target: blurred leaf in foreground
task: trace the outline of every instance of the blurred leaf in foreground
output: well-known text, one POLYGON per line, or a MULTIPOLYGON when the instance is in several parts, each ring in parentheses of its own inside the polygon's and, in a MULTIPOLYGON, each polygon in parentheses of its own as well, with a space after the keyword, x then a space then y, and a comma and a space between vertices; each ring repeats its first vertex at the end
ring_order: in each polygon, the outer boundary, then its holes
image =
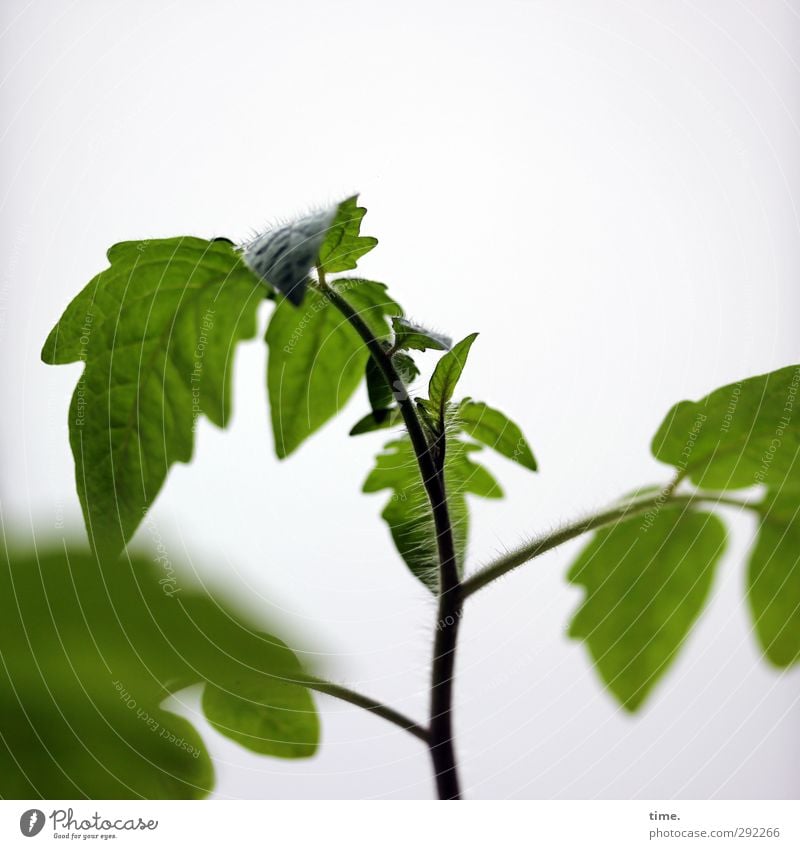
POLYGON ((170 565, 166 571, 143 557, 116 562, 103 569, 86 549, 37 545, 36 549, 11 548, 0 564, 0 713, 3 717, 0 744, 0 797, 13 798, 203 798, 213 789, 215 774, 203 741, 191 723, 160 706, 167 697, 192 684, 203 684, 205 713, 218 730, 256 752, 282 757, 306 757, 314 753, 320 736, 316 711, 308 690, 294 682, 304 675, 296 656, 279 640, 248 624, 232 607, 200 591, 178 586, 170 565))

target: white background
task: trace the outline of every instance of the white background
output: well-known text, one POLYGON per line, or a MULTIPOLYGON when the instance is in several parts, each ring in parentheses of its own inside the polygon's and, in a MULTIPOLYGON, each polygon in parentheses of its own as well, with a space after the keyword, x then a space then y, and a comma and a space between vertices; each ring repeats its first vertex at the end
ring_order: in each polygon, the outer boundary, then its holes
MULTIPOLYGON (((800 5, 788 2, 427 2, 377 3, 45 2, 4 2, 2 32, 3 163, 0 340, 2 502, 7 521, 50 539, 60 518, 82 534, 66 431, 66 409, 80 367, 45 367, 38 359, 40 344, 70 298, 105 264, 104 249, 118 240, 186 234, 243 238, 270 222, 358 190, 370 212, 364 229, 382 242, 359 266, 363 275, 386 281, 412 316, 457 337, 481 330, 462 387, 522 422, 540 462, 540 475, 488 457, 506 490, 506 501, 474 504, 471 564, 643 484, 665 480, 670 472, 649 457, 649 440, 672 402, 800 359, 798 253, 800 5)), ((733 515, 733 540, 716 582, 713 600, 670 673, 635 719, 621 712, 600 685, 580 644, 567 640, 564 629, 581 595, 563 579, 578 542, 532 563, 468 605, 459 664, 457 723, 466 794, 471 797, 662 798, 796 797, 800 789, 799 673, 769 669, 759 657, 742 592, 751 519, 733 515)), ((224 586, 325 658, 334 676, 423 718, 433 602, 397 559, 378 516, 385 497, 358 493, 381 436, 345 438, 367 403, 362 395, 292 459, 275 461, 264 393, 265 348, 258 340, 241 348, 235 372, 235 419, 226 433, 201 424, 194 463, 174 469, 152 515, 169 549, 203 580, 224 586)), ((424 750, 416 740, 347 706, 322 698, 324 746, 310 762, 286 762, 252 756, 199 722, 217 764, 219 797, 428 797, 433 790, 424 750)), ((181 711, 194 714, 198 694, 188 692, 181 711)))

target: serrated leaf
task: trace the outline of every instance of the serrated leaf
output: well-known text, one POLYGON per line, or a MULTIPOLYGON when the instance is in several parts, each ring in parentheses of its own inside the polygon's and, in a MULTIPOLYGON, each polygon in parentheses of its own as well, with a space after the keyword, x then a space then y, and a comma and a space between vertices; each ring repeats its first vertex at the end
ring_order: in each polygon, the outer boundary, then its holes
MULTIPOLYGON (((300 311, 286 300, 278 304, 270 320, 266 335, 269 351, 267 381, 276 451, 279 458, 285 458, 340 410, 350 398, 362 379, 369 354, 359 335, 323 294, 311 289, 300 311)), ((400 311, 400 307, 387 295, 385 286, 371 281, 347 278, 332 283, 347 299, 378 338, 388 336, 390 331, 385 315, 400 311)))
POLYGON ((707 601, 715 569, 725 547, 726 536, 723 524, 714 515, 690 511, 678 506, 664 506, 645 528, 637 515, 598 532, 577 558, 568 575, 569 582, 585 587, 586 594, 570 625, 569 635, 585 642, 601 678, 611 692, 628 711, 636 711, 672 662, 707 601))
POLYGON ((749 559, 747 582, 748 599, 758 640, 767 658, 778 667, 787 667, 800 661, 800 498, 796 492, 770 493, 762 508, 760 525, 755 545, 749 559))
MULTIPOLYGON (((388 525, 397 550, 413 574, 435 594, 438 589, 438 578, 436 541, 430 506, 410 439, 407 435, 385 445, 382 453, 376 459, 376 464, 364 483, 363 491, 369 493, 388 489, 392 490, 392 496, 381 515, 388 525)), ((479 445, 461 442, 453 438, 448 440, 445 458, 445 481, 451 522, 453 526, 459 570, 463 570, 468 534, 468 510, 465 495, 469 493, 488 498, 500 498, 503 494, 498 484, 486 469, 472 460, 470 454, 481 449, 479 445)))
POLYGON ((360 235, 360 227, 367 210, 357 205, 358 195, 345 199, 339 206, 319 252, 319 264, 326 273, 333 273, 351 270, 357 268, 357 260, 375 247, 378 242, 377 238, 360 235))
POLYGON ((49 364, 83 361, 85 366, 74 393, 69 415, 70 442, 75 460, 77 487, 90 540, 96 549, 115 555, 129 540, 159 492, 172 464, 191 460, 196 421, 201 414, 221 428, 230 420, 230 376, 236 343, 255 336, 257 309, 264 291, 228 243, 183 237, 172 239, 119 243, 108 251, 110 267, 95 277, 72 301, 45 343, 41 358, 49 364))
POLYGON ((452 340, 447 336, 433 332, 416 324, 401 316, 395 316, 392 320, 393 329, 395 334, 394 348, 398 350, 411 349, 424 351, 429 349, 433 350, 446 351, 452 347, 452 340))
POLYGON ((301 304, 306 293, 310 272, 317 267, 331 273, 354 269, 358 259, 378 244, 376 238, 359 236, 360 224, 367 210, 357 206, 357 195, 336 205, 307 215, 259 235, 241 248, 243 259, 256 276, 285 295, 288 300, 297 307, 301 304))
POLYGON ((800 463, 797 458, 800 447, 800 428, 797 420, 800 413, 800 364, 721 387, 698 401, 681 401, 670 410, 653 440, 652 451, 657 458, 684 472, 696 485, 712 489, 733 489, 762 484, 775 488, 783 487, 790 477, 800 483, 800 463))
POLYGON ((441 426, 444 422, 447 404, 451 399, 466 362, 469 351, 478 334, 473 333, 463 339, 441 357, 434 370, 429 383, 429 402, 431 409, 435 411, 437 425, 441 426))
MULTIPOLYGON (((84 548, 67 548, 61 543, 48 544, 37 535, 35 548, 14 546, 0 554, 0 713, 4 719, 0 743, 0 796, 7 798, 203 798, 213 789, 214 772, 203 740, 190 722, 161 706, 165 698, 193 684, 232 694, 240 687, 265 727, 273 723, 268 745, 253 732, 252 716, 230 712, 222 732, 255 750, 283 757, 312 755, 317 741, 313 703, 304 690, 302 715, 287 712, 274 696, 276 685, 294 689, 304 674, 295 656, 283 643, 250 624, 225 598, 186 586, 174 563, 162 554, 159 566, 141 556, 103 566, 84 548)), ((208 718, 219 719, 212 705, 208 718)))
POLYGON ((533 471, 537 471, 537 464, 531 449, 520 428, 501 412, 481 402, 475 402, 468 398, 460 404, 458 411, 458 420, 462 429, 475 439, 506 457, 533 471))

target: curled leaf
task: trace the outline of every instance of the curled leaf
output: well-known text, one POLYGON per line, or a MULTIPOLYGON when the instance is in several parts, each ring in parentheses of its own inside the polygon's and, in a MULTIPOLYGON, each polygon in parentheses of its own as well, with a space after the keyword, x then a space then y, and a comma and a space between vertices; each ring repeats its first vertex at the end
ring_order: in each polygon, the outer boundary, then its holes
POLYGON ((424 351, 428 349, 446 351, 452 347, 452 340, 447 336, 433 332, 410 321, 401 315, 391 319, 395 335, 394 348, 398 350, 413 349, 424 351))
POLYGON ((374 247, 378 241, 372 237, 360 236, 360 224, 367 210, 357 206, 357 196, 353 196, 337 205, 308 215, 259 235, 242 248, 243 259, 256 275, 285 295, 292 304, 299 305, 305 296, 310 272, 317 267, 331 273, 354 269, 358 259, 374 247))

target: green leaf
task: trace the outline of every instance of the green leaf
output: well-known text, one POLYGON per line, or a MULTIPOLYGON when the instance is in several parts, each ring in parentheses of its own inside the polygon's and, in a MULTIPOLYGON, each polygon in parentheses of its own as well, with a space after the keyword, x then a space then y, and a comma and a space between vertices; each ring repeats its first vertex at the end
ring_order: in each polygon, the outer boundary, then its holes
POLYGON ((233 681, 231 691, 214 686, 206 687, 203 699, 203 709, 211 724, 219 731, 245 747, 260 754, 286 758, 304 758, 312 756, 317 749, 319 738, 319 722, 311 695, 305 687, 279 678, 265 675, 245 677, 233 681))
POLYGON ((586 588, 586 596, 571 621, 570 636, 584 640, 600 676, 607 687, 627 710, 636 711, 668 668, 707 601, 716 565, 724 550, 726 539, 724 526, 714 515, 686 510, 682 507, 666 506, 646 525, 639 516, 631 518, 599 531, 581 553, 569 571, 568 581, 586 588))
POLYGON ((413 349, 424 351, 428 349, 446 351, 452 347, 452 340, 447 336, 430 331, 412 322, 401 316, 396 316, 391 320, 395 334, 394 348, 398 350, 413 349))
POLYGON ((83 362, 85 366, 74 393, 69 414, 70 443, 75 460, 77 487, 91 543, 98 550, 115 555, 129 540, 157 496, 173 463, 191 461, 196 421, 201 414, 221 428, 230 419, 230 375, 237 342, 255 336, 257 308, 265 292, 228 242, 181 237, 172 239, 119 243, 108 251, 110 267, 95 277, 74 299, 48 337, 41 356, 49 364, 83 362))
MULTIPOLYGON (((410 439, 407 435, 400 439, 388 442, 376 459, 376 464, 364 483, 363 491, 368 493, 391 489, 392 495, 382 514, 389 527, 395 546, 413 574, 435 594, 438 589, 438 578, 436 538, 430 506, 410 439)), ((468 510, 465 495, 469 493, 487 498, 501 498, 502 494, 500 487, 484 467, 472 461, 470 454, 480 450, 480 446, 449 438, 445 456, 445 482, 451 521, 453 526, 459 569, 463 570, 468 534, 468 510)))
POLYGON ((531 449, 520 428, 501 412, 481 402, 475 402, 468 398, 459 405, 458 418, 461 428, 476 440, 494 449, 504 456, 533 471, 537 471, 537 465, 531 449))
MULTIPOLYGON (((343 408, 362 380, 369 354, 361 338, 333 305, 318 290, 310 289, 301 311, 285 300, 278 304, 270 320, 266 335, 269 351, 267 381, 276 451, 278 458, 286 458, 306 439, 343 408)), ((348 300, 378 338, 388 336, 390 331, 385 315, 399 311, 400 307, 389 297, 383 284, 357 279, 341 279, 332 283, 348 300)))
POLYGON ((474 333, 466 337, 458 343, 448 352, 443 355, 437 364, 429 382, 429 400, 431 408, 435 411, 437 420, 440 428, 444 422, 447 405, 453 395, 455 388, 464 368, 469 351, 478 334, 474 333))
POLYGON ((367 361, 365 375, 369 402, 373 412, 382 411, 387 411, 393 406, 395 401, 392 387, 388 383, 381 369, 370 355, 367 361))
POLYGON ((359 236, 361 221, 367 210, 357 206, 357 195, 339 204, 310 214, 259 235, 242 248, 243 259, 255 275, 281 292, 295 307, 302 303, 307 287, 310 273, 316 266, 329 273, 354 269, 358 259, 378 244, 376 238, 359 236))
POLYGON ((762 509, 762 517, 755 545, 750 557, 747 578, 748 598, 758 640, 767 658, 778 667, 787 667, 800 661, 800 498, 796 492, 769 493, 762 509))
POLYGON ((760 484, 780 489, 789 478, 800 479, 800 463, 797 458, 800 444, 798 389, 800 385, 800 364, 724 386, 698 401, 683 401, 672 407, 652 442, 653 455, 685 473, 696 485, 713 489, 734 489, 760 484))
POLYGON ((360 235, 361 223, 367 209, 358 206, 356 194, 339 204, 331 226, 319 251, 319 264, 326 273, 333 273, 351 270, 357 268, 357 260, 374 248, 379 241, 375 238, 360 235))
POLYGON ((313 755, 318 739, 317 720, 309 694, 294 682, 305 674, 295 656, 282 642, 249 623, 227 600, 185 585, 165 552, 157 565, 139 555, 101 567, 87 549, 44 544, 38 535, 35 548, 14 546, 0 554, 0 716, 4 717, 0 746, 0 796, 7 798, 204 798, 214 787, 214 772, 204 742, 192 724, 161 705, 167 697, 189 686, 200 684, 206 691, 204 710, 219 730, 255 751, 287 758, 313 755), (247 700, 247 710, 227 709, 225 695, 219 708, 218 693, 235 694, 247 700))
POLYGON ((358 421, 350 430, 349 435, 354 436, 383 429, 387 429, 399 424, 402 420, 402 415, 399 408, 393 408, 374 411, 367 414, 358 421))
MULTIPOLYGON (((389 410, 395 402, 394 391, 387 382, 386 378, 374 359, 370 357, 367 362, 366 371, 366 380, 369 400, 373 411, 389 410)), ((414 380, 419 374, 419 370, 413 360, 407 355, 398 353, 393 355, 392 360, 395 369, 406 386, 414 380)))

